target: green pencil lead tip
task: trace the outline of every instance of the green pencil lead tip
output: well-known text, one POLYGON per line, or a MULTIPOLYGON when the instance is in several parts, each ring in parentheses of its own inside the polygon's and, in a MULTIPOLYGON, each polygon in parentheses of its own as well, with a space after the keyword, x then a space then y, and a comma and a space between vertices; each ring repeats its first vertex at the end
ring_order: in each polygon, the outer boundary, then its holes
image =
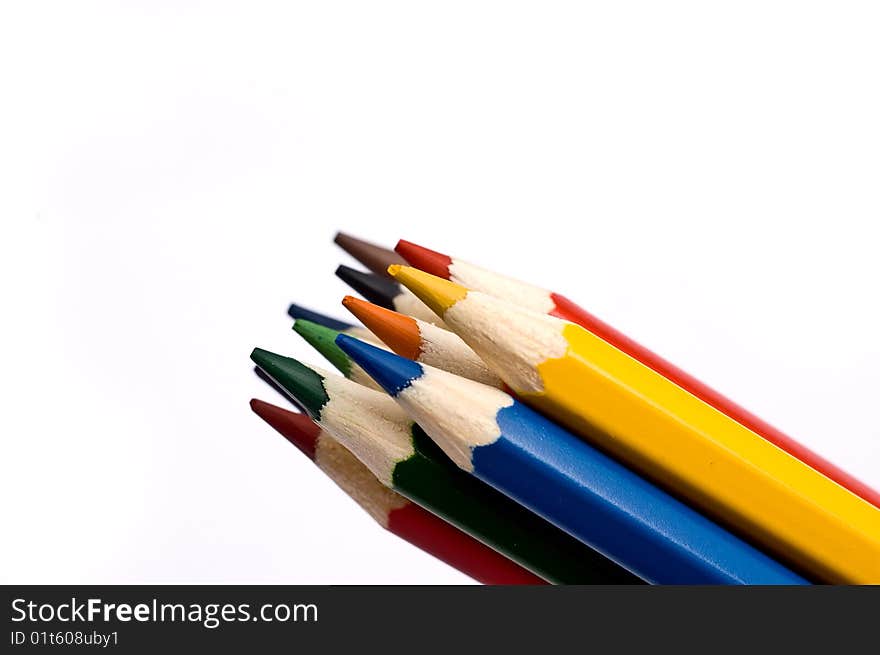
POLYGON ((328 399, 323 383, 323 376, 295 359, 283 356, 256 347, 251 354, 251 360, 301 405, 313 418, 318 419, 322 408, 327 403, 328 399))
POLYGON ((335 339, 341 332, 304 319, 297 319, 292 328, 301 336, 347 378, 351 373, 351 359, 336 345, 335 339))
POLYGON ((265 370, 265 366, 270 366, 274 359, 281 357, 269 351, 257 347, 253 349, 250 358, 256 365, 265 370))

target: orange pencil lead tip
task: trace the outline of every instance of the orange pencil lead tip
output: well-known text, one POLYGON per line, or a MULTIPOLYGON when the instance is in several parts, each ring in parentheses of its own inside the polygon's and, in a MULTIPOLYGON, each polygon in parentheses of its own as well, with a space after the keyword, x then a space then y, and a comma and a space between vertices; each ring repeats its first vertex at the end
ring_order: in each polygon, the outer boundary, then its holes
POLYGON ((421 336, 419 326, 413 318, 351 296, 346 296, 343 300, 343 305, 353 314, 371 331, 398 355, 415 360, 421 355, 421 336))

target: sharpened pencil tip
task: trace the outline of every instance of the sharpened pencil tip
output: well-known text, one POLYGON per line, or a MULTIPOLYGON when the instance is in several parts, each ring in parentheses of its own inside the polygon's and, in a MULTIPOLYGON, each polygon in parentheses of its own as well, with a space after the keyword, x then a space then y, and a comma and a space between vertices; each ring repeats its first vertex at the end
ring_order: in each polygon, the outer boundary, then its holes
POLYGON ((400 355, 409 359, 417 360, 421 353, 421 334, 417 321, 411 317, 383 308, 363 300, 350 296, 346 296, 341 303, 372 332, 395 352, 400 355))
POLYGON ((328 400, 323 384, 323 376, 307 366, 292 358, 282 356, 266 350, 255 348, 251 355, 252 361, 256 364, 290 396, 307 411, 312 418, 318 418, 321 410, 328 400))
POLYGON ((389 309, 394 309, 394 300, 401 292, 400 285, 393 280, 370 273, 360 271, 344 265, 339 265, 335 272, 336 276, 369 301, 389 309))
POLYGON ((417 363, 344 334, 340 334, 336 340, 337 345, 370 375, 385 391, 394 396, 423 374, 424 369, 417 363))
POLYGON ((293 329, 301 336, 338 370, 348 378, 351 372, 351 360, 335 343, 336 338, 341 332, 308 320, 298 319, 294 322, 293 329))
POLYGON ((290 396, 281 386, 264 371, 260 367, 255 365, 252 370, 256 376, 265 383, 286 400, 290 401, 302 410, 300 405, 293 399, 290 396))
POLYGON ((253 349, 250 357, 252 361, 265 371, 264 363, 268 365, 271 361, 271 356, 273 353, 257 347, 253 349))
POLYGON ((389 273, 399 282, 409 289, 433 311, 441 318, 447 310, 461 300, 466 297, 468 290, 462 286, 412 267, 401 266, 392 271, 389 267, 389 273))
POLYGON ((390 264, 405 263, 404 259, 394 251, 342 232, 337 232, 333 242, 375 274, 387 277, 386 269, 390 264))
POLYGON ((304 319, 335 330, 342 331, 352 327, 352 324, 333 318, 296 304, 291 304, 288 309, 288 315, 294 319, 304 319))
POLYGON ((450 279, 449 267, 453 261, 449 256, 429 249, 411 242, 402 239, 396 244, 395 251, 401 256, 411 265, 423 271, 445 279, 450 279))
POLYGON ((289 411, 258 399, 251 399, 250 404, 251 410, 312 460, 315 459, 317 443, 321 430, 307 415, 289 411))

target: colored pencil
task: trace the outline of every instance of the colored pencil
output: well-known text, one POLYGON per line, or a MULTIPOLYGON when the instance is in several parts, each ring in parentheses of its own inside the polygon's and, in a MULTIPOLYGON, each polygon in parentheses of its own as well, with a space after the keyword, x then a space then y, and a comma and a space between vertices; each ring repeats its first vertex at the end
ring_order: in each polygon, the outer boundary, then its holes
MULTIPOLYGON (((482 383, 501 388, 503 383, 460 337, 449 331, 417 319, 384 308, 351 296, 345 296, 342 304, 350 311, 372 332, 396 353, 409 359, 433 366, 482 383)), ((347 360, 353 364, 352 360, 346 356, 347 360)))
POLYGON ((401 239, 396 249, 411 265, 424 271, 474 290, 484 292, 528 309, 545 313, 576 323, 675 383, 705 402, 874 505, 880 508, 880 493, 710 387, 588 312, 564 296, 487 270, 401 239))
POLYGON ((392 274, 432 307, 523 400, 756 542, 820 581, 835 583, 880 583, 880 510, 647 367, 576 324, 528 310, 409 267, 391 267, 392 274))
POLYGON ((319 325, 344 333, 359 339, 373 343, 381 343, 378 338, 365 328, 343 321, 331 317, 309 309, 297 304, 291 304, 288 309, 288 315, 295 320, 299 319, 306 320, 319 325))
POLYGON ((253 366, 253 370, 257 377, 259 378, 287 401, 294 405, 298 411, 298 415, 302 414, 306 414, 306 418, 308 418, 306 410, 299 402, 294 399, 279 385, 268 375, 261 369, 257 365, 253 366))
MULTIPOLYGON (((293 329, 301 336, 341 373, 347 378, 357 383, 376 390, 381 390, 380 386, 365 372, 343 351, 335 343, 335 339, 342 332, 302 319, 295 319, 293 329)), ((374 343, 379 341, 374 335, 374 343)))
POLYGON ((461 531, 431 514, 380 483, 359 460, 312 421, 307 415, 295 413, 253 398, 250 404, 251 410, 294 445, 337 485, 385 529, 483 584, 498 585, 525 584, 546 584, 545 581, 461 531))
POLYGON ((404 287, 395 281, 357 270, 340 264, 334 273, 355 291, 371 302, 383 307, 445 328, 441 319, 404 287))
POLYGON ((547 581, 557 583, 626 583, 638 580, 625 570, 486 485, 458 469, 386 394, 369 389, 341 377, 321 374, 295 360, 256 348, 252 354, 253 361, 306 408, 311 417, 369 468, 379 481, 498 551, 547 581))
POLYGON ((389 266, 395 264, 406 264, 405 260, 393 250, 382 247, 339 231, 333 241, 346 252, 366 267, 370 272, 383 277, 390 277, 387 272, 389 266))
POLYGON ((372 375, 425 430, 456 464, 581 540, 640 577, 655 584, 805 584, 804 579, 518 401, 505 392, 399 356, 342 334, 338 339, 339 346, 372 375))

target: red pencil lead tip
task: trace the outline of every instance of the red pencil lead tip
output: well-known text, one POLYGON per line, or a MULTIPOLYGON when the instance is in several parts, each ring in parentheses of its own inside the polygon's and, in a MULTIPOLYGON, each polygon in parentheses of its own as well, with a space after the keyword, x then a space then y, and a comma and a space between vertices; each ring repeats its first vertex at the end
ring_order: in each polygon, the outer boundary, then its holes
POLYGON ((310 459, 315 460, 317 443, 321 430, 306 414, 295 413, 257 399, 251 399, 250 404, 251 410, 294 445, 310 459))
POLYGON ((449 279, 450 274, 448 269, 452 261, 449 256, 429 249, 405 240, 400 239, 395 247, 395 251, 403 257, 410 265, 423 271, 445 279, 449 279))

